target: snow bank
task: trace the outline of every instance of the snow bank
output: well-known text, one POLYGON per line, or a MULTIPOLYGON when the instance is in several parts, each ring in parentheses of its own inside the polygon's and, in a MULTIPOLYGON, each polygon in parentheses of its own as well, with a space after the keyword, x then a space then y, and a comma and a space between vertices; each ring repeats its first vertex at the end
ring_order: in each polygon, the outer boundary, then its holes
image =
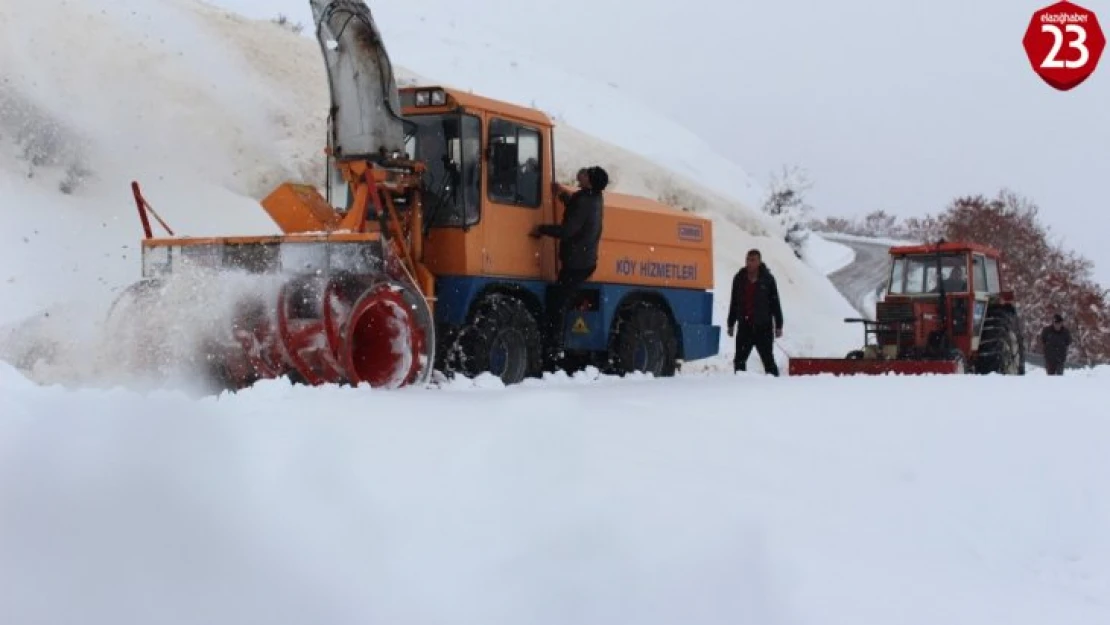
POLYGON ((500 389, 469 383, 434 391, 375 392, 367 389, 312 389, 271 382, 237 395, 196 401, 179 394, 136 394, 117 390, 69 392, 36 386, 0 364, 0 600, 7 622, 46 625, 69 623, 336 623, 691 623, 967 625, 1108 622, 1110 609, 1110 488, 1105 479, 1110 431, 1101 402, 1109 370, 1040 377, 830 378, 694 377, 661 381, 584 379, 500 389), (913 398, 942 396, 962 408, 950 413, 913 398), (858 411, 859 397, 901 409, 858 411))
MULTIPOLYGON (((130 194, 129 181, 139 179, 150 202, 180 235, 263 234, 277 230, 256 201, 283 179, 322 182, 327 85, 316 42, 265 21, 252 21, 191 0, 92 0, 77 4, 51 0, 21 9, 19 21, 0 13, 0 192, 9 201, 0 213, 0 295, 7 303, 0 311, 0 358, 25 363, 54 348, 78 358, 97 356, 69 337, 73 326, 97 324, 113 299, 140 274, 138 243, 141 232, 130 194)), ((715 308, 716 321, 723 322, 727 309, 727 286, 748 248, 759 247, 780 280, 789 325, 783 353, 841 354, 858 340, 837 321, 851 308, 822 275, 796 259, 762 214, 747 208, 751 191, 744 173, 641 104, 624 101, 609 88, 580 81, 550 65, 523 58, 518 65, 531 79, 491 68, 505 51, 432 37, 425 43, 463 68, 428 66, 462 88, 479 88, 487 94, 538 105, 575 124, 558 126, 556 145, 562 175, 567 179, 581 163, 603 163, 612 172, 614 190, 646 195, 714 218, 719 284, 727 285, 715 308), (650 129, 651 155, 670 154, 673 170, 582 131, 604 127, 625 145, 644 147, 643 133, 650 129)), ((385 34, 396 63, 422 65, 428 52, 413 50, 404 26, 385 34)), ((722 357, 698 365, 694 371, 725 368, 731 359, 731 341, 724 337, 722 357)), ((403 83, 418 77, 402 67, 398 72, 403 83)), ((73 378, 37 377, 40 381, 73 383, 73 378)), ((95 361, 85 361, 77 369, 92 370, 95 361)))
POLYGON ((841 233, 823 232, 819 234, 825 238, 832 241, 854 241, 873 244, 891 246, 898 246, 919 245, 923 242, 906 240, 855 235, 841 233))
POLYGON ((855 250, 845 245, 839 244, 826 237, 822 233, 810 232, 806 238, 802 252, 803 259, 811 266, 825 275, 831 274, 851 264, 855 259, 855 250))

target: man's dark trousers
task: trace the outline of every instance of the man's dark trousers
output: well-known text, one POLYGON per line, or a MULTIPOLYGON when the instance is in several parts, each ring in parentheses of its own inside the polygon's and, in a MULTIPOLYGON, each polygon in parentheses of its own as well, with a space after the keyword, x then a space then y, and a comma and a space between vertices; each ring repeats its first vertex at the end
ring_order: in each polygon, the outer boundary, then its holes
POLYGON ((746 371, 746 364, 754 346, 758 353, 763 366, 766 373, 776 376, 780 374, 774 359, 773 351, 774 333, 772 327, 756 327, 742 320, 737 324, 736 335, 736 348, 734 366, 734 371, 746 371))
POLYGON ((568 268, 562 268, 559 273, 555 287, 551 289, 547 305, 547 333, 553 352, 557 353, 561 351, 563 346, 565 319, 568 305, 571 298, 581 285, 592 276, 597 267, 591 267, 586 269, 568 268))

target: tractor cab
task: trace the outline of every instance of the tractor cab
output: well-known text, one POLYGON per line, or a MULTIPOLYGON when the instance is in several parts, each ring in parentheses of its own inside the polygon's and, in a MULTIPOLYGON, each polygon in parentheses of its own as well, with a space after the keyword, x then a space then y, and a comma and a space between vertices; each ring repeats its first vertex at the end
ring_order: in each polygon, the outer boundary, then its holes
MULTIPOLYGON (((891 268, 884 301, 877 303, 876 322, 908 323, 913 320, 912 344, 936 356, 953 349, 965 354, 974 354, 979 349, 987 308, 1002 297, 997 250, 974 244, 940 242, 934 245, 893 247, 890 251, 891 268)), ((910 337, 903 337, 902 341, 893 341, 894 329, 885 336, 889 343, 908 341, 910 337)))
POLYGON ((983 245, 940 241, 935 244, 891 247, 891 263, 884 298, 876 304, 874 319, 846 319, 864 326, 864 347, 850 353, 845 359, 813 358, 791 359, 790 375, 900 373, 904 374, 977 372, 1019 375, 1024 374, 1024 348, 1019 320, 1012 292, 1003 290, 997 250, 983 245))

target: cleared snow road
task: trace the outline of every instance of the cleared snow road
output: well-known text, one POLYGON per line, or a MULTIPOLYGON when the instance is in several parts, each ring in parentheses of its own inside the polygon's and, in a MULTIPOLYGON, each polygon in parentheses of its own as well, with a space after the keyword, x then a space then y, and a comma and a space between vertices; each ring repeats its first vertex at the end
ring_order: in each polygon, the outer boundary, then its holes
POLYGON ((874 243, 853 240, 841 239, 832 235, 822 234, 821 236, 851 248, 855 253, 854 261, 837 271, 828 275, 834 285, 859 312, 867 318, 872 318, 874 313, 873 309, 874 297, 885 283, 889 269, 888 244, 874 243))

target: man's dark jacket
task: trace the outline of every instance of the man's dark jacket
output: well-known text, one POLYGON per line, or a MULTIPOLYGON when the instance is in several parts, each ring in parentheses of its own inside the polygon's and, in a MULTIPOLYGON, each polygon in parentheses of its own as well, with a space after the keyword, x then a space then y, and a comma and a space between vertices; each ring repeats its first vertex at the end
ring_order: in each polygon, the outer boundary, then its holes
POLYGON ((1041 337, 1045 360, 1056 363, 1062 363, 1066 361, 1068 347, 1070 346, 1071 340, 1071 336, 1069 331, 1066 327, 1062 327, 1058 330, 1051 325, 1046 327, 1042 330, 1041 337))
POLYGON ((584 270, 596 268, 598 260, 598 250, 602 231, 603 199, 602 194, 583 189, 578 191, 565 200, 566 208, 561 225, 543 225, 538 229, 542 234, 558 238, 560 242, 560 255, 561 267, 567 269, 584 270))
MULTIPOLYGON (((765 264, 761 263, 756 281, 754 306, 753 327, 764 329, 773 327, 781 329, 783 325, 783 317, 777 284, 775 279, 765 264)), ((746 283, 748 279, 748 272, 745 266, 733 278, 731 299, 728 317, 728 328, 743 321, 746 314, 746 283)))

